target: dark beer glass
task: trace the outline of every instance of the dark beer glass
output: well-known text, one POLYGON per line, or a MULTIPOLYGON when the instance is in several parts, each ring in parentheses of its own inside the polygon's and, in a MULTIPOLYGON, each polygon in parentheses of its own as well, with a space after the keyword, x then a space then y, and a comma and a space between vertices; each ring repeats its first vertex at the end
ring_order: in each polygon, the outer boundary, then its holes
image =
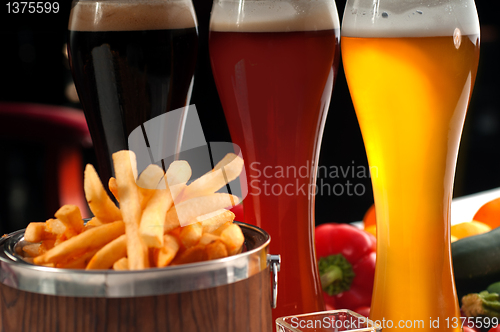
MULTIPOLYGON (((73 1, 69 24, 69 57, 76 87, 85 113, 95 149, 101 178, 108 179, 112 174, 111 153, 128 148, 128 135, 135 129, 149 120, 167 112, 184 107, 189 101, 193 81, 198 43, 197 23, 192 2, 188 0, 83 0, 73 1)), ((177 137, 177 141, 166 142, 180 147, 183 121, 179 121, 177 135, 168 135, 177 137)))

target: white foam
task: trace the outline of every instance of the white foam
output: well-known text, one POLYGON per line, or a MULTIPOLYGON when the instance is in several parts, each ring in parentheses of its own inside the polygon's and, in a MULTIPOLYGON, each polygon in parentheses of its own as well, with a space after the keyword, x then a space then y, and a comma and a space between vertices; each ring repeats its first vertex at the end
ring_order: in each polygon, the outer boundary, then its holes
POLYGON ((436 0, 408 0, 404 1, 398 0, 392 0, 380 1, 380 7, 375 6, 373 0, 357 0, 349 2, 353 5, 345 9, 342 25, 341 35, 348 37, 419 37, 442 36, 453 36, 456 28, 464 35, 479 35, 479 22, 473 0, 452 0, 448 1, 436 0))
POLYGON ((267 0, 245 1, 243 2, 231 0, 219 0, 213 4, 210 26, 211 31, 255 32, 311 31, 337 29, 340 27, 336 5, 333 0, 267 0))
POLYGON ((69 25, 69 30, 78 31, 123 31, 146 30, 173 29, 189 28, 197 26, 196 18, 192 2, 188 0, 172 0, 160 1, 151 0, 147 1, 129 1, 124 3, 120 3, 111 1, 80 1, 72 8, 69 25))

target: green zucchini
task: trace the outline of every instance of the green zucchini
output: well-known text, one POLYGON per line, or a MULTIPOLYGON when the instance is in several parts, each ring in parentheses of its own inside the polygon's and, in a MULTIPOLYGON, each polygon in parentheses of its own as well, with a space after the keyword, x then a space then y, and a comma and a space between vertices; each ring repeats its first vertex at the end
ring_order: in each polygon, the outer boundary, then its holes
POLYGON ((484 290, 493 282, 500 280, 500 228, 496 228, 489 232, 461 239, 451 244, 454 274, 457 288, 459 296, 474 292, 478 293, 484 290))
POLYGON ((500 294, 500 281, 498 282, 496 282, 488 286, 488 288, 486 290, 490 293, 495 293, 500 294))

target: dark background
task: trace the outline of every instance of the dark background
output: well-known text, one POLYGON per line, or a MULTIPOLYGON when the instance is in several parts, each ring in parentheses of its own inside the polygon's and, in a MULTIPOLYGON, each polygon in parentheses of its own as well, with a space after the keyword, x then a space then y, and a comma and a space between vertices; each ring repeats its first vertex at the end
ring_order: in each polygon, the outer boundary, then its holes
MULTIPOLYGON (((70 8, 70 0, 59 1, 60 12, 56 14, 8 14, 5 2, 0 9, 0 39, 1 43, 0 62, 0 101, 28 102, 79 107, 67 98, 65 90, 72 81, 66 58, 63 51, 70 8)), ((475 87, 466 121, 459 154, 455 186, 455 197, 466 195, 500 186, 500 146, 499 63, 500 54, 498 38, 499 28, 494 9, 495 1, 476 1, 481 27, 481 54, 475 87)), ((42 182, 34 175, 42 173, 36 157, 44 152, 35 147, 19 144, 5 139, 0 142, 0 232, 7 232, 26 225, 31 221, 42 221, 51 216, 42 211, 38 198, 43 193, 40 189, 42 182), (30 199, 25 204, 25 213, 13 215, 9 204, 17 204, 12 188, 12 178, 30 175, 29 186, 24 189, 30 199)), ((322 143, 320 166, 353 167, 368 167, 362 139, 341 66, 334 91, 322 143)), ((211 0, 194 0, 199 26, 200 48, 191 103, 196 105, 204 130, 207 141, 229 141, 230 137, 212 76, 208 52, 208 27, 211 5, 211 0)), ((360 220, 373 201, 369 178, 353 178, 347 177, 338 179, 318 178, 318 185, 342 183, 361 184, 365 189, 364 195, 318 195, 316 199, 316 223, 335 222, 350 222, 360 220)), ((95 163, 92 149, 85 150, 85 161, 95 163)), ((345 0, 336 2, 342 19, 345 0)))

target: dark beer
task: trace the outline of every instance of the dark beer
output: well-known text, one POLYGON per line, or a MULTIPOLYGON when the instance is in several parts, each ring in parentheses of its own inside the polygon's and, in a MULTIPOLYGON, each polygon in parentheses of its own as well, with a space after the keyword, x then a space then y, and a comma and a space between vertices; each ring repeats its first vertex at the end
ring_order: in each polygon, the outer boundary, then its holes
POLYGON ((128 136, 133 130, 147 121, 166 112, 180 108, 187 105, 195 67, 198 37, 194 18, 187 13, 191 21, 173 22, 166 11, 173 8, 166 3, 149 5, 126 5, 100 4, 102 21, 83 20, 96 12, 97 4, 80 2, 73 8, 69 34, 69 55, 75 82, 91 133, 102 179, 107 179, 112 173, 111 153, 128 148, 128 136))

